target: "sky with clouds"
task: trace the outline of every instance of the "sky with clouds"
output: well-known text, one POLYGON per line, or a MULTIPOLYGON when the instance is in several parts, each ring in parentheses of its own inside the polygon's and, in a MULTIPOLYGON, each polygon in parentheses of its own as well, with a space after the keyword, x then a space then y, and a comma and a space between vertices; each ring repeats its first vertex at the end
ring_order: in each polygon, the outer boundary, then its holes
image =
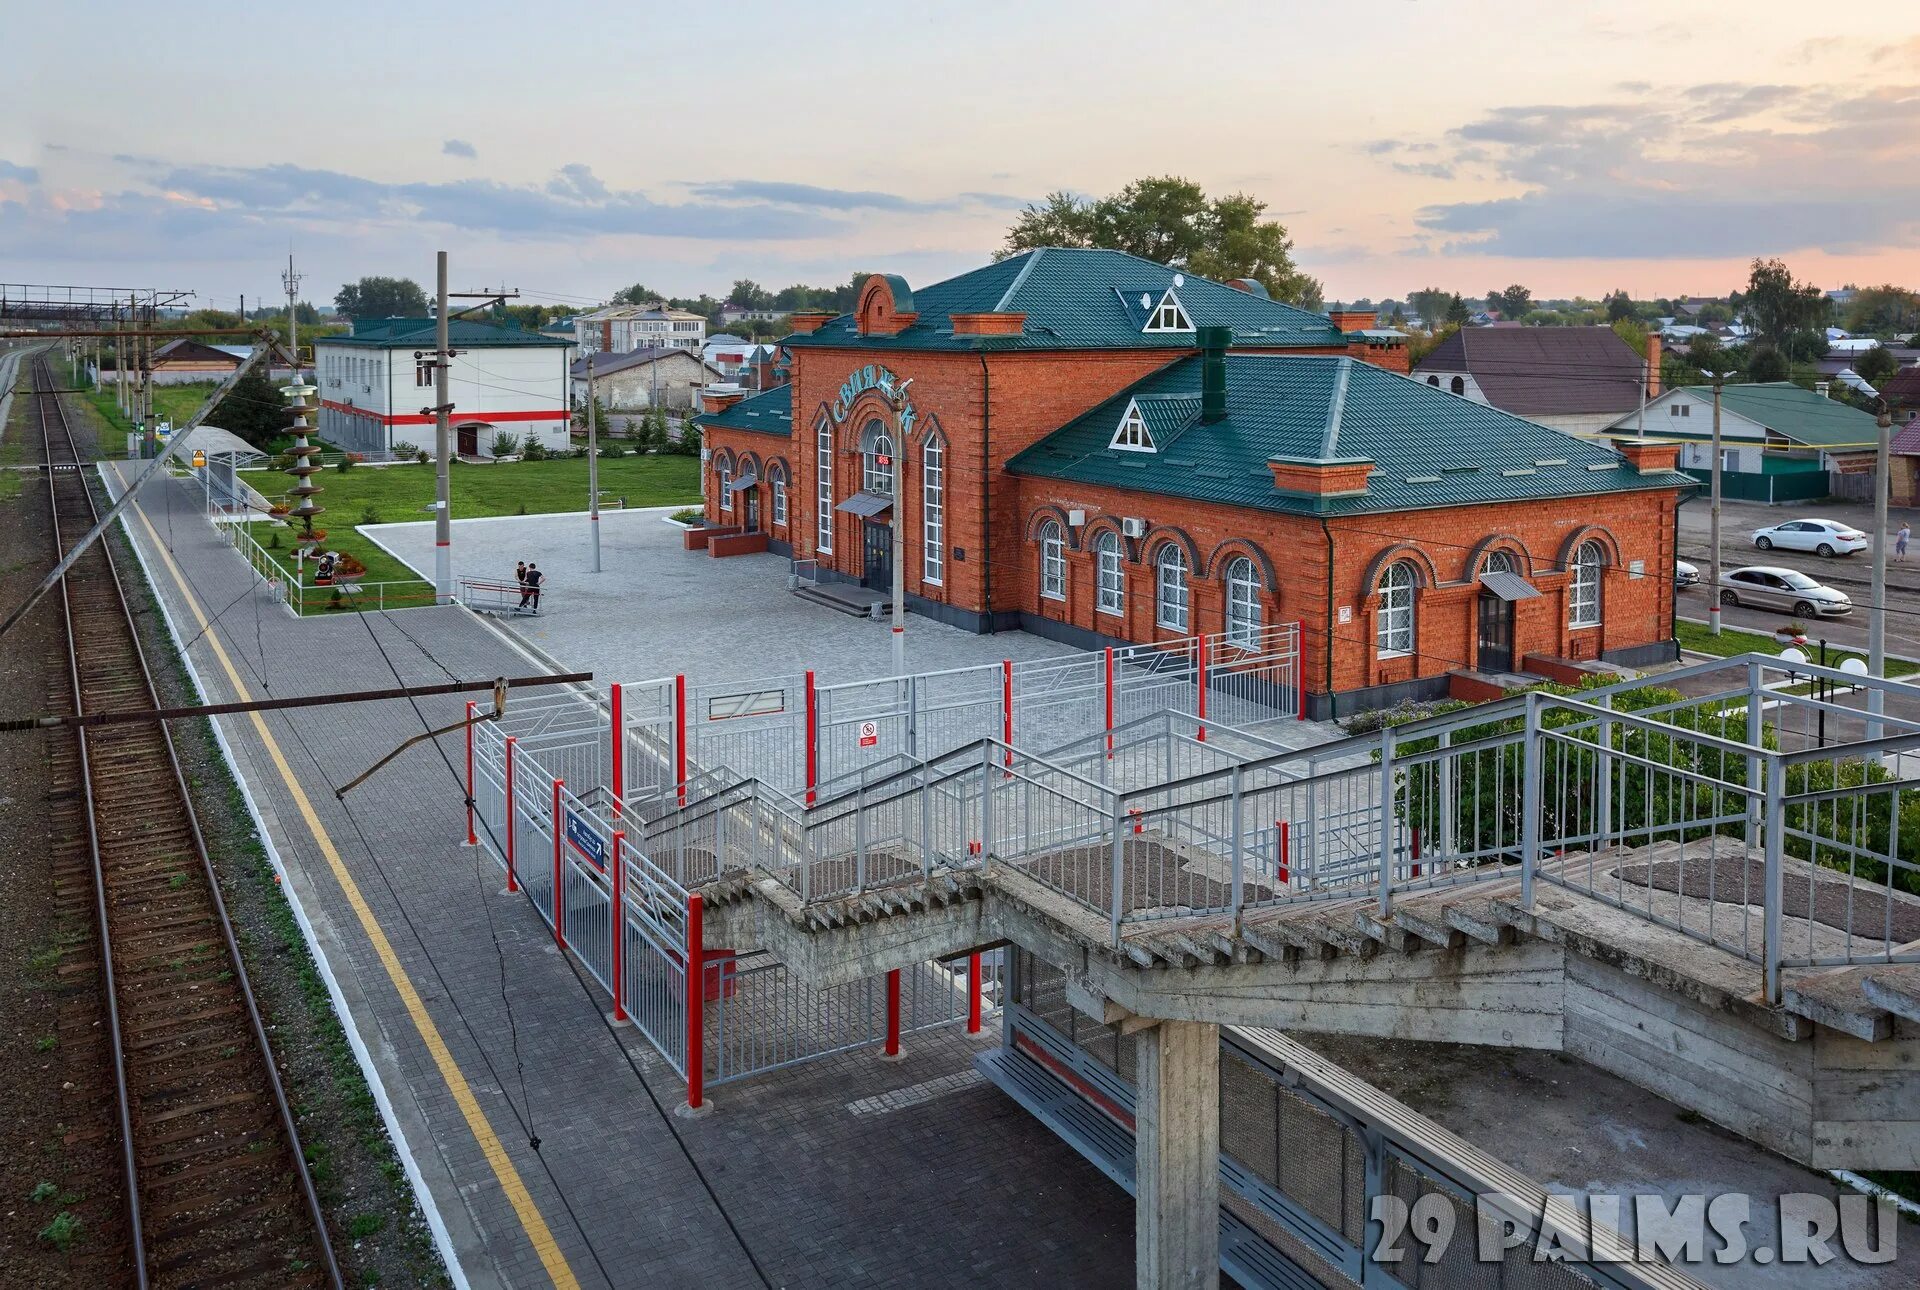
POLYGON ((1891 280, 1920 286, 1920 44, 1910 0, 1853 0, 1839 24, 1799 1, 1543 3, 1538 0, 1379 0, 1371 5, 973 0, 967 7, 866 3, 633 6, 581 0, 560 16, 524 2, 329 3, 285 24, 256 6, 207 1, 186 14, 111 0, 22 9, 3 20, 13 70, 0 98, 0 280, 189 288, 216 306, 274 291, 290 246, 317 301, 366 273, 432 279, 434 251, 449 250, 457 287, 518 286, 527 300, 588 303, 637 280, 672 294, 718 293, 739 276, 773 287, 883 268, 924 283, 985 261, 1022 205, 1056 189, 1103 194, 1140 175, 1171 173, 1266 200, 1332 298, 1385 297, 1432 284, 1474 294, 1518 280, 1540 294, 1719 294, 1743 281, 1751 257, 1777 255, 1823 286, 1891 280))

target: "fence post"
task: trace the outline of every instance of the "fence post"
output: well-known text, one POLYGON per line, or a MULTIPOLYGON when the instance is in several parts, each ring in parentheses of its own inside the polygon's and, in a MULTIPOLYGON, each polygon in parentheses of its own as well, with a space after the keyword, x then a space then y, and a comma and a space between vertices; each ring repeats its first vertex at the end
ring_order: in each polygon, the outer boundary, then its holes
POLYGON ((811 669, 805 673, 805 730, 804 734, 805 782, 806 786, 805 805, 810 808, 815 805, 818 767, 817 754, 817 697, 815 674, 811 669))
POLYGON ((1013 662, 1009 659, 1002 662, 1002 743, 1006 746, 1005 763, 1009 769, 1012 765, 1014 739, 1013 680, 1013 662))
MULTIPOLYGON (((1748 663, 1748 702, 1746 714, 1746 743, 1758 750, 1764 747, 1765 716, 1762 697, 1764 680, 1760 663, 1748 663)), ((1761 757, 1754 755, 1747 758, 1747 803, 1744 838, 1748 855, 1756 848, 1756 834, 1761 823, 1761 817, 1769 805, 1765 797, 1756 797, 1754 790, 1758 787, 1762 769, 1761 757)), ((1769 917, 1775 913, 1770 904, 1769 917)))
POLYGON ((1378 890, 1378 915, 1383 918, 1390 915, 1396 821, 1394 810, 1394 755, 1396 736, 1392 726, 1383 726, 1380 759, 1380 868, 1378 890))
POLYGON ((623 811, 625 786, 624 777, 624 725, 622 684, 613 682, 610 691, 610 774, 612 793, 617 816, 623 811))
POLYGON ((1115 661, 1113 647, 1106 647, 1104 651, 1105 731, 1105 750, 1107 759, 1112 760, 1114 750, 1113 733, 1115 726, 1115 661))
MULTIPOLYGON (((1597 852, 1609 846, 1614 822, 1611 745, 1614 724, 1610 717, 1603 717, 1599 723, 1599 747, 1596 770, 1597 785, 1596 822, 1596 838, 1592 850, 1597 852)), ((1610 712, 1613 706, 1613 696, 1608 694, 1599 697, 1599 706, 1610 712)))
POLYGON ((517 741, 517 736, 507 736, 505 740, 504 768, 506 819, 506 863, 507 891, 512 894, 518 891, 516 876, 516 852, 517 822, 515 812, 515 777, 514 752, 517 741))
POLYGON ((699 891, 688 894, 686 929, 685 982, 686 994, 686 1025, 685 1062, 687 1085, 687 1104, 684 1114, 697 1115, 703 1111, 704 1067, 704 988, 703 899, 699 891))
POLYGON ((478 842, 475 826, 475 804, 474 725, 478 704, 469 700, 466 704, 465 750, 466 758, 466 819, 467 825, 465 846, 476 846, 478 842))
POLYGON ((900 1014, 901 998, 900 969, 895 968, 886 973, 886 1035, 883 1060, 898 1061, 903 1057, 900 1040, 901 1028, 900 1014))
POLYGON ((1521 842, 1522 884, 1521 899, 1522 907, 1530 911, 1533 907, 1533 887, 1538 855, 1542 784, 1540 780, 1542 769, 1539 692, 1526 694, 1522 779, 1522 831, 1521 842))
POLYGON ((1294 626, 1294 639, 1293 662, 1296 684, 1296 720, 1305 720, 1306 682, 1306 657, 1304 647, 1304 619, 1297 619, 1294 626))
POLYGON ((1127 830, 1123 797, 1116 790, 1112 795, 1111 825, 1110 926, 1113 948, 1119 949, 1123 902, 1123 887, 1125 875, 1124 849, 1127 830))
POLYGON ((1231 832, 1231 900, 1233 909, 1234 933, 1236 937, 1240 934, 1244 891, 1243 872, 1244 863, 1243 822, 1242 767, 1237 762, 1230 771, 1231 797, 1230 828, 1231 832))
POLYGON ((967 1026, 967 1034, 979 1034, 982 1028, 982 967, 981 954, 977 951, 970 954, 968 958, 968 990, 969 1002, 967 1026))
POLYGON ((1411 876, 1418 879, 1421 875, 1421 834, 1419 825, 1413 825, 1410 831, 1410 840, 1411 876))
POLYGON ((993 766, 993 740, 983 742, 983 760, 981 774, 981 858, 983 866, 993 848, 993 827, 992 794, 995 772, 993 766))
POLYGON ((1197 738, 1200 743, 1206 740, 1207 699, 1208 684, 1207 669, 1206 635, 1204 633, 1195 635, 1196 654, 1197 715, 1199 719, 1197 738))
POLYGON ((1786 786, 1785 765, 1777 753, 1765 758, 1767 778, 1765 789, 1764 930, 1765 988, 1768 1004, 1778 1004, 1781 999, 1783 865, 1784 799, 1786 786))
POLYGON ((920 793, 920 819, 922 868, 923 876, 930 876, 935 853, 932 836, 931 765, 929 761, 922 761, 922 787, 920 793))
POLYGON ((866 866, 866 835, 865 782, 863 777, 856 786, 855 841, 856 846, 855 855, 856 867, 854 888, 856 892, 863 892, 865 888, 866 866))
POLYGON ((552 784, 552 814, 551 825, 554 840, 552 909, 556 944, 563 952, 566 948, 564 927, 565 907, 564 884, 564 835, 561 800, 564 784, 563 779, 555 778, 552 784))
POLYGON ((611 922, 610 974, 612 981, 613 1009, 612 1019, 616 1024, 629 1021, 625 1006, 624 962, 625 923, 624 918, 624 846, 625 830, 615 830, 612 835, 611 922))
POLYGON ((684 674, 676 674, 674 681, 674 748, 676 795, 677 806, 684 808, 687 800, 687 742, 686 687, 684 674))

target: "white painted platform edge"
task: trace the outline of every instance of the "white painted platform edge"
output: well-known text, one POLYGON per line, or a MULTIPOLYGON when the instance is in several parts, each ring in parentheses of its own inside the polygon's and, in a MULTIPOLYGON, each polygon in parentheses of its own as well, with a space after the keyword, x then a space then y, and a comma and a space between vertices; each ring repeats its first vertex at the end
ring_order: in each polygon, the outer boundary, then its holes
MULTIPOLYGON (((448 1229, 408 1143, 385 1086, 298 895, 292 877, 274 843, 245 775, 217 717, 209 721, 227 768, 240 789, 253 829, 281 880, 280 887, 291 908, 308 949, 326 985, 332 1005, 380 1111, 381 1116, 453 1284, 460 1290, 469 1290, 470 1285, 455 1252, 448 1229)), ((153 593, 153 598, 180 659, 203 701, 208 693, 184 643, 159 582, 124 512, 118 522, 153 593)), ((118 500, 112 476, 101 462, 97 468, 111 498, 118 500)))

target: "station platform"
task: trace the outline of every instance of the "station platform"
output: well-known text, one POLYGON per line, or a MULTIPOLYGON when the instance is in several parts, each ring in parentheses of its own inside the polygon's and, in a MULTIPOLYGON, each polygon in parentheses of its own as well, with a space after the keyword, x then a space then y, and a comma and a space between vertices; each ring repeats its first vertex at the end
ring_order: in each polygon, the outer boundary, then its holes
MULTIPOLYGON (((949 1029, 912 1037, 899 1064, 853 1051, 724 1088, 716 1115, 688 1122, 673 1118, 680 1082, 637 1033, 608 1026, 602 999, 560 954, 525 899, 504 895, 499 871, 479 848, 461 848, 460 782, 430 744, 411 749, 340 803, 332 791, 415 733, 459 719, 464 703, 452 697, 223 717, 216 721, 396 1141, 458 1286, 838 1286, 1117 1285, 1132 1280, 1132 1204, 1069 1147, 972 1073, 972 1060, 999 1040, 949 1029)), ((127 531, 207 702, 547 671, 460 608, 296 618, 275 602, 204 518, 197 492, 171 479, 150 484, 128 512, 127 531)), ((129 476, 111 463, 103 471, 116 495, 129 476)), ((443 749, 457 766, 462 745, 450 736, 443 749)))

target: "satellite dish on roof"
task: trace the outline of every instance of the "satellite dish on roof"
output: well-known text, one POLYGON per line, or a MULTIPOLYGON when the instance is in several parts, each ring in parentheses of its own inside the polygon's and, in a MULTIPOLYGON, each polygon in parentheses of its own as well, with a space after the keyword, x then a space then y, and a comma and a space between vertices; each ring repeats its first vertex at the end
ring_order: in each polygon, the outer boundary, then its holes
POLYGON ((1143 292, 1139 298, 1139 302, 1142 309, 1147 309, 1151 308, 1152 300, 1150 293, 1143 292))
POLYGON ((1177 273, 1173 275, 1172 284, 1175 288, 1184 287, 1184 275, 1177 273))

